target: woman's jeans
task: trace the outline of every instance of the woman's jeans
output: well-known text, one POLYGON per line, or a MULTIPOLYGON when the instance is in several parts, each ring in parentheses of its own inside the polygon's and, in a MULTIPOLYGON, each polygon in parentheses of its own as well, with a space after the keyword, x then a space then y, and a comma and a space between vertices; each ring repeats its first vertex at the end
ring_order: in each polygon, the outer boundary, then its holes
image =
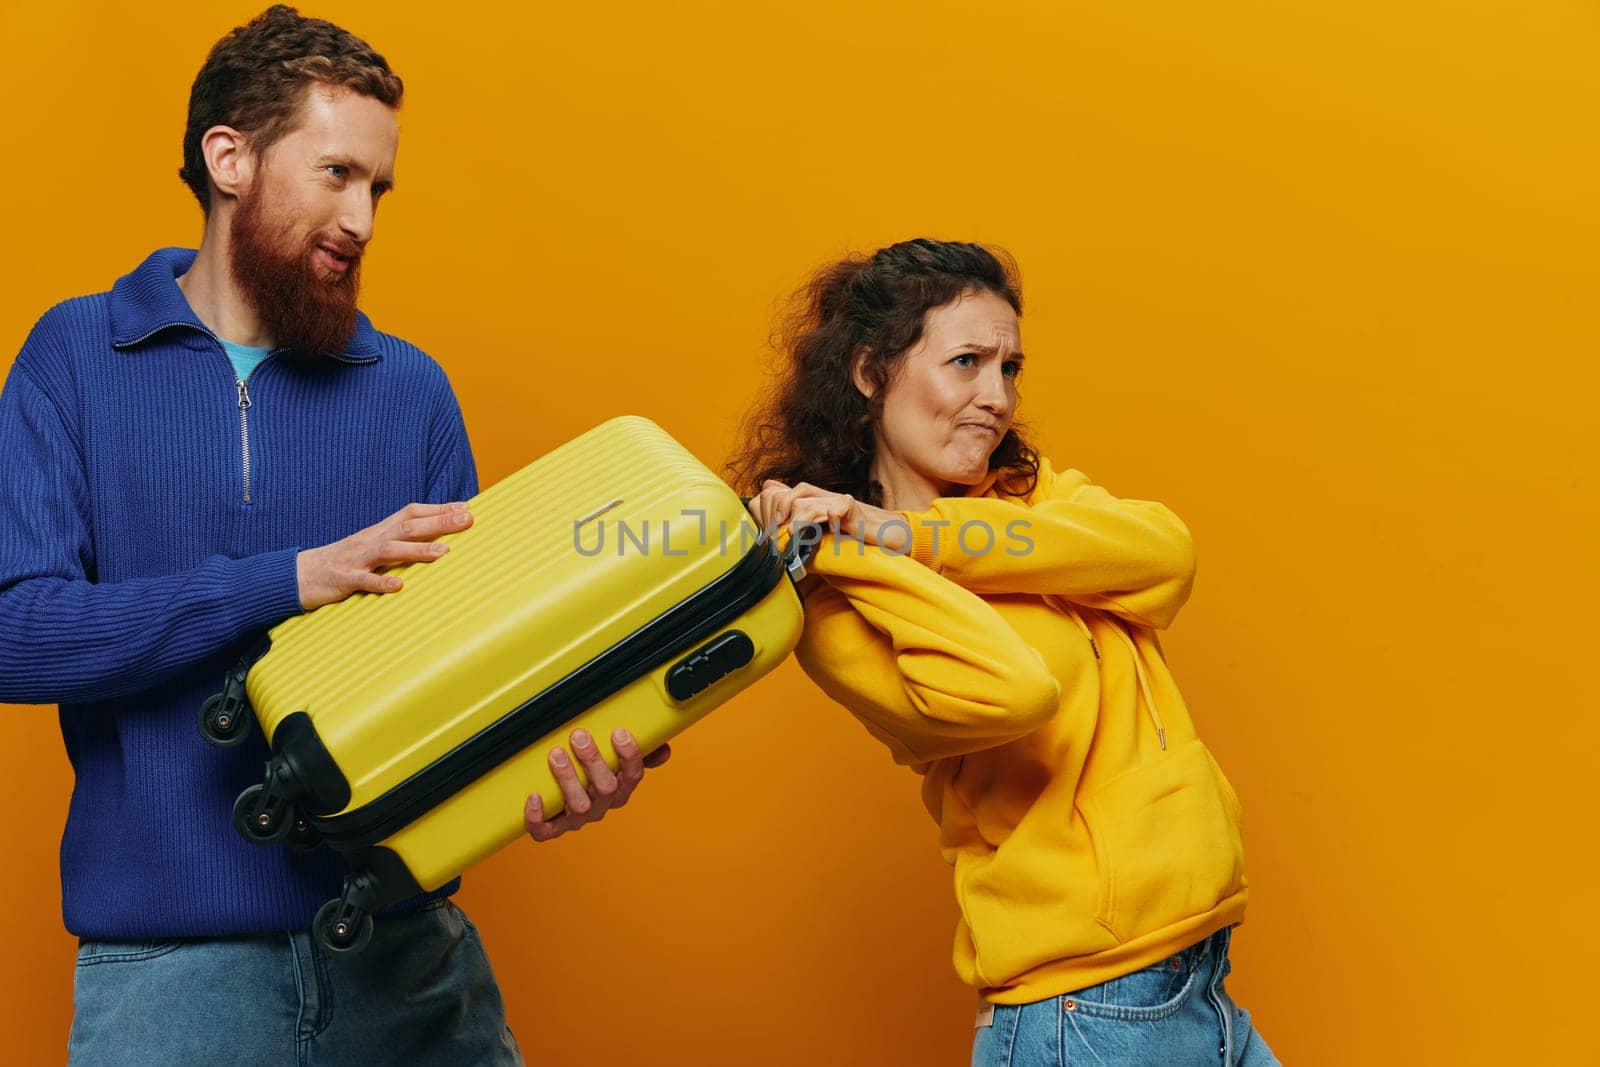
POLYGON ((475 928, 449 899, 439 899, 416 911, 378 916, 372 940, 362 951, 342 955, 325 950, 308 932, 165 942, 82 942, 78 954, 69 1053, 72 1067, 179 1065, 189 1064, 294 1067, 397 1064, 450 1066, 523 1063, 505 1020, 501 996, 475 928))
POLYGON ((994 1005, 992 1021, 981 1022, 973 1048, 972 1067, 1056 1067, 1089 1064, 1105 1067, 1198 1067, 1215 1064, 1230 1067, 1277 1067, 1279 1061, 1251 1025, 1249 1013, 1235 1005, 1223 986, 1231 967, 1226 957, 1232 929, 1225 929, 1157 964, 1103 983, 1038 1002, 1014 1006, 994 1005))

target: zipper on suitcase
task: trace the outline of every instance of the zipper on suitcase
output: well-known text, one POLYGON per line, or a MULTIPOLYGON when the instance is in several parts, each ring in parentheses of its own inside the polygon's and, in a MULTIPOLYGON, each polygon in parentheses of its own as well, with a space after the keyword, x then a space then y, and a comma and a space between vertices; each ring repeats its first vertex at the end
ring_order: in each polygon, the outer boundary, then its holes
POLYGON ((514 709, 483 730, 370 803, 348 814, 311 819, 326 840, 345 849, 377 844, 500 765, 504 761, 640 677, 712 635, 752 607, 785 578, 788 562, 764 535, 733 568, 514 709))

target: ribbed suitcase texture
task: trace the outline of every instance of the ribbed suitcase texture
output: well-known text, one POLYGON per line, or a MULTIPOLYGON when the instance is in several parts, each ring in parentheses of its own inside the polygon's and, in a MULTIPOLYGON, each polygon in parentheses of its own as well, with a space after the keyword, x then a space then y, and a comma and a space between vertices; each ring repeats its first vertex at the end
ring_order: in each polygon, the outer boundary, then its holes
MULTIPOLYGON (((371 930, 371 910, 441 885, 523 833, 523 800, 538 791, 548 818, 564 804, 546 754, 579 725, 590 730, 612 768, 618 764, 609 733, 623 725, 650 751, 752 683, 792 652, 803 623, 799 601, 787 572, 795 564, 757 531, 737 494, 649 419, 627 416, 610 420, 557 448, 472 499, 473 527, 441 537, 452 549, 434 561, 390 568, 405 584, 396 594, 359 594, 280 624, 234 673, 274 751, 264 784, 246 791, 234 812, 241 834, 266 844, 289 837, 306 848, 323 839, 346 855, 352 870, 343 895, 318 914, 316 932, 332 948, 360 947, 371 930)), ((202 729, 218 736, 217 707, 236 736, 238 703, 217 697, 202 711, 202 729)))

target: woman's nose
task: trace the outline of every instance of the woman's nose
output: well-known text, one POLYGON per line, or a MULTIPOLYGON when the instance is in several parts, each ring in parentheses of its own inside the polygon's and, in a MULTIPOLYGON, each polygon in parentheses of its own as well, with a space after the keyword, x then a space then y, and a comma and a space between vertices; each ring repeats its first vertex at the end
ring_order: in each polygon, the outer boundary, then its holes
POLYGON ((1000 372, 996 371, 982 376, 976 402, 979 407, 996 415, 1008 415, 1012 402, 1011 393, 1006 379, 1000 372))

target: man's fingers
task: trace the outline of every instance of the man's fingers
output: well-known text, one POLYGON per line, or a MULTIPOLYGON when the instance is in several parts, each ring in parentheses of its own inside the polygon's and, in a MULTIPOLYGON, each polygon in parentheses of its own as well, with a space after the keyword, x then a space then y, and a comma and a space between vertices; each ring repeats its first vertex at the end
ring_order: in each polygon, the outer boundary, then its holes
POLYGON ((464 501, 453 501, 442 503, 412 502, 390 516, 387 522, 392 522, 438 515, 454 510, 466 509, 468 504, 464 501))
POLYGON ((541 842, 549 840, 561 832, 554 827, 554 823, 545 821, 543 814, 543 801, 539 794, 535 793, 530 795, 525 806, 525 831, 536 841, 541 842))
POLYGON ((551 751, 548 763, 562 793, 567 811, 575 815, 587 814, 591 806, 591 801, 586 791, 580 782, 570 758, 564 749, 557 747, 551 751))
POLYGON ((391 593, 399 590, 403 584, 401 579, 394 575, 381 575, 368 571, 358 571, 351 576, 350 583, 353 591, 364 591, 376 593, 391 593))
POLYGON ((472 516, 466 501, 441 504, 412 503, 345 540, 353 545, 365 545, 393 540, 426 540, 465 528, 472 524, 472 516))
POLYGON ((589 794, 596 802, 605 806, 618 790, 618 779, 605 761, 596 743, 588 732, 580 728, 573 731, 570 737, 572 749, 588 775, 590 785, 589 794))
POLYGON ((643 777, 644 759, 637 741, 631 733, 624 728, 618 728, 613 732, 612 739, 619 757, 618 779, 620 783, 621 797, 614 806, 619 807, 626 803, 632 792, 643 777))
POLYGON ((394 540, 415 541, 428 540, 467 528, 474 521, 471 512, 463 505, 457 506, 453 505, 433 515, 405 518, 393 526, 390 536, 394 540))
POLYGON ((575 819, 571 814, 564 812, 549 820, 544 818, 542 797, 536 793, 531 795, 525 809, 525 830, 537 843, 551 840, 575 829, 581 824, 582 819, 575 819))
POLYGON ((450 547, 447 543, 432 541, 408 541, 392 540, 383 544, 374 563, 378 565, 434 560, 446 554, 450 547))
POLYGON ((444 513, 459 505, 458 502, 442 504, 432 504, 420 502, 413 502, 368 527, 362 532, 370 533, 396 529, 404 522, 444 513))
POLYGON ((574 764, 562 748, 552 749, 549 762, 564 800, 566 811, 550 821, 544 818, 543 801, 539 794, 531 794, 525 803, 524 824, 526 831, 535 842, 547 841, 600 819, 607 810, 624 806, 647 768, 659 767, 671 757, 670 746, 663 745, 643 756, 637 741, 627 729, 619 728, 612 733, 612 742, 619 755, 619 768, 615 773, 605 764, 591 736, 582 729, 574 730, 570 742, 591 778, 591 789, 586 792, 579 782, 574 764))

